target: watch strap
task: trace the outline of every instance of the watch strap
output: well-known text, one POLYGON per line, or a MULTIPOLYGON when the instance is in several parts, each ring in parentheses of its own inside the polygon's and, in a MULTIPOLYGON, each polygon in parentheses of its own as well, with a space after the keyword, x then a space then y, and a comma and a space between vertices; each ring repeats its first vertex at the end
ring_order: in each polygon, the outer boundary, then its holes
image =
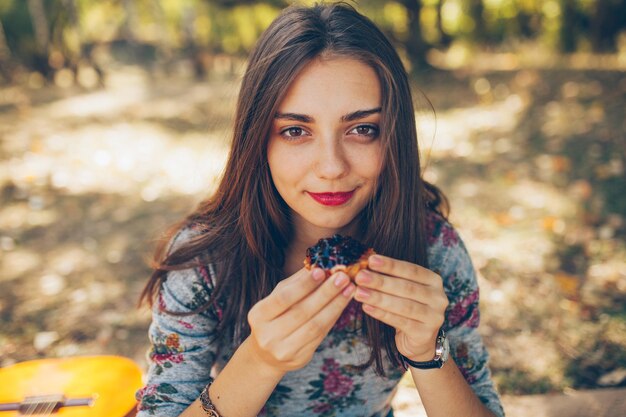
POLYGON ((402 355, 403 360, 406 364, 418 369, 432 369, 441 368, 443 365, 445 363, 441 360, 422 361, 422 362, 413 361, 402 355))
MULTIPOLYGON (((437 351, 433 360, 427 361, 414 361, 410 359, 403 355, 401 355, 404 362, 405 368, 407 368, 407 365, 419 369, 435 369, 443 367, 447 357, 447 353, 444 355, 440 355, 437 351)), ((446 334, 442 327, 437 335, 436 352, 438 344, 442 339, 446 344, 446 334)))

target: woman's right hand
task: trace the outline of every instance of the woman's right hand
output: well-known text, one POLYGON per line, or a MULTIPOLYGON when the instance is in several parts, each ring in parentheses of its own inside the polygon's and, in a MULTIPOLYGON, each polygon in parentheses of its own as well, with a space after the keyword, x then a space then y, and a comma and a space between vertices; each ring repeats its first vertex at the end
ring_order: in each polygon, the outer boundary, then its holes
POLYGON ((291 276, 279 282, 271 294, 253 306, 248 315, 251 332, 249 339, 251 348, 257 358, 273 368, 285 372, 303 368, 312 358, 314 353, 352 298, 355 286, 344 272, 338 272, 325 279, 325 272, 317 267, 310 271, 303 268, 291 276))

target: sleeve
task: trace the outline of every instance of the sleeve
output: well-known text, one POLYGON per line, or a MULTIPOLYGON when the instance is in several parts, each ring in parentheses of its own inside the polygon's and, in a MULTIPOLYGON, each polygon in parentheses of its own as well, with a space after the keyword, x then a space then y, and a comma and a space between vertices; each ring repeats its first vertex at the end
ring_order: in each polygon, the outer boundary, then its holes
POLYGON ((442 220, 439 226, 437 235, 433 237, 429 251, 430 268, 436 272, 443 278, 445 290, 449 300, 444 327, 448 335, 452 356, 463 375, 481 401, 498 417, 503 417, 504 413, 501 402, 493 383, 488 365, 488 352, 478 331, 479 319, 479 291, 475 271, 468 253, 464 244, 457 233, 450 224, 442 220))
POLYGON ((150 347, 147 356, 149 367, 145 380, 145 386, 136 393, 138 417, 157 416, 178 416, 198 397, 202 389, 209 381, 211 369, 215 360, 217 345, 208 342, 212 339, 219 320, 213 309, 190 315, 175 315, 168 312, 185 313, 192 311, 208 302, 212 286, 208 272, 204 269, 190 269, 169 272, 161 287, 158 300, 153 307, 151 324, 149 328, 150 347))

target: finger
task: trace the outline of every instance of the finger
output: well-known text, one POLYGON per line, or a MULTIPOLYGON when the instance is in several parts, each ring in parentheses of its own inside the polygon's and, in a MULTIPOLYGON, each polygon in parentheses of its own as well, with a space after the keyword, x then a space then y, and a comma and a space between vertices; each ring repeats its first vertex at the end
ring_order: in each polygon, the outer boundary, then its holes
POLYGON ((373 271, 365 270, 361 270, 355 277, 356 284, 361 288, 370 288, 388 294, 417 301, 426 304, 433 297, 433 288, 424 284, 406 279, 387 275, 373 271))
POLYGON ((426 285, 435 285, 442 280, 437 274, 430 270, 410 262, 395 259, 377 254, 369 257, 368 260, 368 268, 371 270, 392 276, 400 277, 426 285))
POLYGON ((362 304, 363 311, 368 315, 384 323, 385 323, 399 331, 405 332, 407 334, 412 334, 416 332, 416 329, 425 328, 424 323, 401 316, 388 311, 386 311, 368 304, 362 304))
POLYGON ((255 307, 260 314, 267 320, 271 320, 278 317, 317 288, 324 281, 325 273, 321 268, 315 268, 310 271, 304 268, 288 278, 278 283, 270 295, 259 301, 255 307))
POLYGON ((412 300, 383 293, 374 290, 358 287, 355 293, 355 299, 366 304, 396 315, 423 323, 431 322, 436 320, 436 315, 437 311, 428 305, 412 300))
POLYGON ((296 345, 303 346, 301 349, 303 350, 312 343, 317 347, 330 331, 345 309, 353 297, 355 288, 354 284, 350 284, 344 288, 342 292, 336 295, 325 308, 322 309, 309 320, 286 339, 296 345))
POLYGON ((351 285, 349 277, 343 272, 339 271, 331 276, 318 288, 307 297, 295 304, 272 322, 272 325, 286 334, 290 334, 300 328, 308 322, 323 309, 348 286, 351 285))

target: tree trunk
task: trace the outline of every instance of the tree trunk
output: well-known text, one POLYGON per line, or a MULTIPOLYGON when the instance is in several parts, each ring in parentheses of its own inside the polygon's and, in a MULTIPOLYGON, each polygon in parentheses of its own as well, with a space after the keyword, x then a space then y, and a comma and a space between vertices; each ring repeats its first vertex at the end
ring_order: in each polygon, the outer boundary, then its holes
POLYGON ((124 9, 126 17, 123 27, 123 36, 125 40, 131 43, 135 41, 134 31, 133 28, 137 27, 138 22, 137 9, 135 3, 136 0, 123 0, 124 9))
POLYGON ((422 5, 420 0, 401 0, 401 4, 406 8, 408 19, 409 35, 405 43, 406 52, 413 65, 414 69, 425 68, 429 67, 426 57, 428 46, 424 40, 422 35, 420 18, 422 5))
POLYGON ((475 25, 473 32, 474 39, 481 44, 485 42, 487 38, 486 34, 486 30, 484 16, 484 6, 482 0, 471 0, 469 4, 469 14, 473 21, 475 25))
POLYGON ((79 62, 83 59, 82 35, 78 15, 78 10, 76 4, 76 0, 63 0, 63 5, 65 8, 68 18, 69 26, 78 40, 77 51, 69 51, 65 47, 66 53, 65 51, 66 58, 69 62, 70 66, 75 73, 77 72, 79 62))
POLYGON ((575 51, 577 46, 576 35, 577 26, 576 11, 573 4, 570 0, 561 0, 561 24, 559 36, 560 48, 562 52, 570 53, 575 51))
POLYGON ((7 43, 5 34, 3 26, 1 20, 0 22, 0 63, 5 62, 9 60, 11 56, 11 53, 7 43))
POLYGON ((11 53, 7 43, 5 34, 3 26, 0 20, 0 74, 4 79, 4 81, 10 82, 12 70, 11 69, 11 53))
POLYGON ((624 11, 626 7, 626 1, 622 0, 597 0, 594 16, 592 16, 591 29, 592 47, 595 52, 614 52, 617 48, 617 37, 620 32, 626 25, 626 19, 624 11))
POLYGON ((447 33, 445 31, 443 27, 443 21, 442 14, 443 16, 442 10, 445 0, 439 0, 437 7, 437 19, 436 23, 439 34, 439 46, 446 48, 450 45, 452 41, 452 37, 447 33))
POLYGON ((37 47, 35 53, 31 56, 32 64, 32 68, 39 72, 48 80, 52 80, 53 70, 49 62, 50 29, 43 2, 42 0, 28 0, 27 4, 31 18, 37 47))
POLYGON ((49 28, 48 21, 46 17, 45 10, 42 0, 28 0, 27 3, 33 26, 37 45, 41 53, 47 54, 49 41, 49 28))
POLYGON ((76 4, 76 0, 63 0, 63 3, 67 10, 67 13, 69 17, 69 21, 73 31, 76 33, 79 39, 82 39, 82 35, 78 15, 78 10, 76 4))

